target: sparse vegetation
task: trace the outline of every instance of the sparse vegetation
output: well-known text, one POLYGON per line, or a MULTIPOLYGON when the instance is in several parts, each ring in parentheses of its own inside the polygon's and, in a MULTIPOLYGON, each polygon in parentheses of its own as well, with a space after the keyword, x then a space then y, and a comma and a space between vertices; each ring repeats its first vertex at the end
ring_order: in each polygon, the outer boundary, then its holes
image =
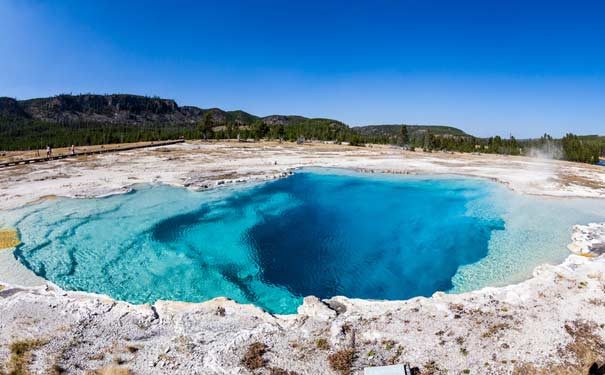
POLYGON ((318 338, 315 343, 317 348, 323 350, 329 350, 330 348, 330 346, 326 338, 318 338))
POLYGON ((242 364, 246 369, 250 370, 254 370, 260 368, 265 367, 266 363, 265 359, 263 357, 267 350, 267 347, 264 343, 256 342, 249 346, 242 360, 242 364))
POLYGON ((342 375, 346 375, 350 374, 352 367, 356 357, 356 351, 353 349, 344 349, 331 354, 328 357, 328 361, 331 369, 341 374, 342 375))
POLYGON ((503 330, 509 329, 510 327, 508 323, 499 323, 497 324, 491 325, 487 331, 482 334, 482 337, 485 338, 491 337, 503 330))
POLYGON ((269 369, 269 374, 272 375, 299 375, 297 372, 293 371, 285 370, 281 368, 273 367, 269 369))
POLYGON ((435 361, 431 361, 426 363, 425 363, 423 367, 424 367, 426 373, 429 374, 437 374, 442 372, 442 371, 437 365, 435 361))
POLYGON ((28 368, 32 358, 32 352, 37 349, 47 344, 49 340, 37 339, 29 340, 17 341, 10 344, 9 348, 11 355, 8 364, 8 375, 30 375, 28 368))
POLYGON ((392 365, 396 364, 399 360, 404 351, 404 348, 400 345, 398 345, 397 348, 396 352, 394 354, 390 359, 389 357, 388 363, 392 365))
POLYGON ((26 340, 13 342, 9 346, 10 356, 7 367, 8 369, 8 375, 29 375, 30 373, 28 368, 32 359, 32 352, 48 343, 48 340, 38 339, 34 339, 30 340, 26 340))
POLYGON ((390 351, 395 345, 395 341, 393 340, 383 340, 382 343, 384 349, 388 351, 390 351))
POLYGON ((538 368, 531 364, 527 363, 516 364, 514 372, 515 375, 524 375, 528 374, 537 375, 559 375, 582 374, 588 374, 591 367, 597 362, 601 361, 603 353, 605 350, 605 341, 594 331, 598 327, 594 322, 580 321, 567 322, 564 327, 566 331, 571 337, 572 341, 563 348, 561 348, 561 352, 566 354, 559 363, 543 366, 538 368))

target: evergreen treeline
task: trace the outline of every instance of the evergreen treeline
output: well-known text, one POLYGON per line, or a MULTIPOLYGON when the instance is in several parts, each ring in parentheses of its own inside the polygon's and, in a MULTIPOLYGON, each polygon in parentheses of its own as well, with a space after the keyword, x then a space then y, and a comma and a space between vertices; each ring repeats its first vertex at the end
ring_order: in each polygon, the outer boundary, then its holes
POLYGON ((19 150, 42 149, 49 145, 53 147, 62 147, 74 144, 77 146, 157 140, 178 139, 181 135, 191 139, 199 137, 199 132, 193 127, 159 124, 137 125, 122 125, 98 123, 61 124, 36 120, 20 119, 18 120, 4 121, 0 120, 0 150, 19 150))
POLYGON ((598 163, 601 157, 605 156, 605 137, 593 136, 579 136, 569 133, 561 139, 555 139, 547 133, 538 139, 518 140, 512 136, 506 140, 498 136, 483 139, 467 136, 457 136, 445 135, 435 136, 429 129, 420 136, 410 137, 405 126, 401 126, 399 136, 388 138, 388 143, 397 144, 411 148, 421 148, 425 151, 432 151, 436 150, 447 151, 491 153, 496 154, 542 156, 557 159, 588 163, 598 163))
POLYGON ((555 139, 547 134, 537 139, 518 140, 513 137, 505 138, 498 136, 487 138, 476 138, 457 128, 446 126, 402 125, 373 125, 351 128, 339 121, 321 118, 311 119, 299 116, 276 115, 260 117, 241 111, 224 111, 218 108, 203 109, 191 106, 179 107, 174 100, 124 94, 101 95, 89 94, 74 95, 65 94, 52 97, 23 100, 0 97, 0 150, 16 150, 41 149, 48 145, 54 147, 74 145, 79 146, 99 144, 175 139, 183 137, 187 139, 259 139, 263 138, 296 141, 302 137, 306 139, 341 142, 348 142, 353 145, 375 143, 399 145, 411 149, 491 153, 515 155, 545 155, 553 158, 590 163, 596 163, 605 152, 605 137, 568 134, 561 139, 555 139))
POLYGON ((200 122, 180 124, 153 123, 141 124, 120 124, 92 122, 57 123, 31 119, 14 119, 0 118, 0 150, 18 150, 41 149, 49 145, 53 147, 62 147, 71 145, 82 146, 87 145, 174 139, 182 137, 186 139, 235 139, 239 136, 241 140, 266 138, 296 141, 300 136, 307 139, 345 141, 361 143, 361 138, 344 124, 327 119, 303 119, 299 122, 285 125, 281 124, 268 125, 260 119, 249 124, 235 123, 215 124, 208 112, 200 122))
POLYGON ((605 143, 600 143, 582 139, 578 136, 570 133, 568 133, 561 141, 564 156, 566 160, 590 163, 598 163, 601 155, 602 156, 605 149, 605 143))
POLYGON ((484 138, 446 134, 434 134, 429 128, 411 133, 406 126, 400 126, 397 134, 372 136, 358 134, 356 130, 336 121, 328 119, 309 119, 301 117, 288 124, 269 124, 258 118, 248 124, 239 121, 216 124, 209 110, 200 121, 180 124, 166 123, 122 124, 91 122, 65 122, 61 123, 39 120, 0 116, 0 150, 17 150, 42 149, 48 145, 55 147, 62 147, 71 145, 82 146, 87 145, 175 139, 182 137, 186 139, 236 139, 281 139, 287 141, 295 141, 301 137, 310 140, 348 142, 353 145, 362 145, 366 143, 395 144, 412 149, 421 149, 425 151, 448 151, 489 153, 515 155, 527 155, 542 154, 553 158, 588 163, 597 163, 600 157, 605 156, 605 137, 591 136, 578 136, 570 133, 561 139, 555 139, 547 134, 537 139, 518 140, 513 137, 506 139, 499 136, 484 138))

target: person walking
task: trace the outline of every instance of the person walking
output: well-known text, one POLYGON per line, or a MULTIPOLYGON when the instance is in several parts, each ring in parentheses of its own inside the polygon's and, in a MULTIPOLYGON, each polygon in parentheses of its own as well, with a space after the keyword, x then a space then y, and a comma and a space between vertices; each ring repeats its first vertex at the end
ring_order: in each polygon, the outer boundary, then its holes
POLYGON ((50 158, 51 154, 52 150, 51 152, 51 147, 48 145, 47 144, 46 151, 46 157, 49 158, 50 158))

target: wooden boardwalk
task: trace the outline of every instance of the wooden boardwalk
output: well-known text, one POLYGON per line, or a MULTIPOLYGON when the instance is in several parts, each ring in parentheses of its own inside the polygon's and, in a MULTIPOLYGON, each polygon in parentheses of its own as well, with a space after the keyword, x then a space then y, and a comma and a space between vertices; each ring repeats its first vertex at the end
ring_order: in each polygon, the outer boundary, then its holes
POLYGON ((91 155, 125 151, 144 148, 164 146, 186 142, 183 139, 177 140, 158 142, 142 145, 137 145, 114 148, 103 149, 99 149, 92 151, 77 152, 73 154, 70 153, 66 154, 61 154, 49 157, 41 157, 26 159, 15 160, 6 162, 0 162, 0 168, 4 168, 19 165, 29 164, 62 159, 84 155, 91 155))

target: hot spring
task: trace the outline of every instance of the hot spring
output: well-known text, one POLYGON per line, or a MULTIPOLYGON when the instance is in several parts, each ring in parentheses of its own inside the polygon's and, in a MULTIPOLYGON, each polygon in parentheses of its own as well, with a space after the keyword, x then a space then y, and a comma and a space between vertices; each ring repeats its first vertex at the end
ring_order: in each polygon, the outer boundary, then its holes
POLYGON ((22 242, 15 251, 15 257, 34 273, 67 289, 106 294, 116 299, 137 303, 152 303, 159 299, 198 302, 223 295, 242 303, 252 303, 274 313, 294 313, 305 295, 314 295, 323 298, 342 295, 353 298, 398 300, 418 296, 429 296, 437 291, 459 292, 520 281, 530 276, 534 266, 545 263, 559 263, 569 254, 566 248, 573 224, 604 220, 605 204, 598 200, 560 199, 521 196, 495 183, 477 179, 453 177, 366 175, 343 171, 314 169, 300 171, 289 177, 265 183, 198 192, 167 186, 141 186, 127 194, 91 199, 61 199, 27 206, 13 212, 22 242))

